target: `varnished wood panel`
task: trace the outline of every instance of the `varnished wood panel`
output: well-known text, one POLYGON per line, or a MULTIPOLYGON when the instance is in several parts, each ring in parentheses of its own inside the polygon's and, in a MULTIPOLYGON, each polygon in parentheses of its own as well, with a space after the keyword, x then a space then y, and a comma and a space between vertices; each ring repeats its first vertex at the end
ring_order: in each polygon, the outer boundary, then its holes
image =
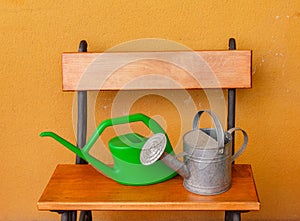
POLYGON ((211 196, 202 196, 188 192, 183 186, 183 179, 179 176, 165 182, 153 185, 143 186, 127 186, 119 184, 103 175, 89 165, 58 165, 53 174, 37 205, 39 210, 259 210, 260 206, 254 182, 250 165, 234 164, 232 171, 232 186, 230 190, 222 194, 211 196))
POLYGON ((124 89, 128 90, 151 89, 187 89, 210 88, 251 88, 251 51, 246 50, 224 51, 188 51, 166 52, 121 52, 99 53, 63 53, 62 58, 63 90, 67 91, 88 90, 117 90, 124 89))

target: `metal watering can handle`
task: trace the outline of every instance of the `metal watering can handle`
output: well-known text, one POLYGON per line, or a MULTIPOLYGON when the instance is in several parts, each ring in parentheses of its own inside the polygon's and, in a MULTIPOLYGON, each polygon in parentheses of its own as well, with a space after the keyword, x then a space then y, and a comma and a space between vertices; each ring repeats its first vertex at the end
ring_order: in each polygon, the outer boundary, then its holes
POLYGON ((209 114, 212 118, 216 129, 217 140, 218 144, 218 148, 224 148, 224 132, 220 121, 215 113, 209 110, 200 110, 195 116, 193 122, 193 130, 197 130, 199 129, 198 126, 201 115, 205 112, 209 114))
POLYGON ((126 124, 126 123, 142 121, 149 129, 155 133, 161 133, 165 134, 165 132, 163 128, 154 120, 143 114, 139 113, 130 115, 105 120, 100 123, 95 131, 87 142, 83 149, 85 152, 89 152, 89 151, 98 138, 103 132, 107 127, 120 124, 126 124))
POLYGON ((239 150, 232 156, 232 162, 241 155, 244 151, 248 143, 248 136, 247 134, 243 129, 239 128, 232 128, 228 130, 228 133, 232 134, 233 132, 237 131, 241 131, 243 133, 244 139, 243 143, 239 150))

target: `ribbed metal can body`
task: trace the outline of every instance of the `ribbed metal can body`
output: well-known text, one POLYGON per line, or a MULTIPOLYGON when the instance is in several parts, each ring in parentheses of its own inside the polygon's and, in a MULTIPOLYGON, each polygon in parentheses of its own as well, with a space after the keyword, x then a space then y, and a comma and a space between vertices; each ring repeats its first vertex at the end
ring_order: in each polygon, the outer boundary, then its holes
POLYGON ((197 194, 206 195, 214 195, 222 193, 230 189, 231 185, 231 175, 232 153, 232 137, 228 132, 224 132, 225 139, 223 148, 213 147, 206 145, 202 143, 197 143, 197 137, 202 135, 200 134, 204 132, 215 139, 216 139, 216 130, 208 128, 210 129, 204 129, 194 130, 190 131, 184 135, 183 140, 183 146, 185 155, 184 157, 184 161, 190 172, 189 178, 184 178, 184 187, 189 191, 197 194))

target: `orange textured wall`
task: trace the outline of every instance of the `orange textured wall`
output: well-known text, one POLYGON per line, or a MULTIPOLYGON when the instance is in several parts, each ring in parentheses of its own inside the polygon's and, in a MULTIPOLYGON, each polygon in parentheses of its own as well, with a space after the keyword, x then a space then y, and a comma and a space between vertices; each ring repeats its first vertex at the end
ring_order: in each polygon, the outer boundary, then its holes
MULTIPOLYGON (((238 49, 253 49, 253 88, 248 90, 238 90, 237 101, 237 124, 248 132, 250 141, 246 152, 239 158, 238 163, 252 163, 262 207, 261 211, 243 214, 244 220, 300 220, 300 214, 300 174, 299 147, 300 75, 300 2, 296 0, 284 1, 275 0, 233 1, 156 0, 108 1, 63 1, 2 0, 0 6, 0 55, 1 114, 0 135, 2 159, 0 163, 0 220, 42 220, 59 219, 57 214, 37 211, 36 203, 57 163, 74 163, 73 154, 51 140, 39 138, 38 134, 45 130, 53 130, 75 143, 73 127, 73 106, 74 94, 61 92, 61 53, 67 51, 76 51, 80 39, 88 39, 90 51, 102 51, 131 40, 145 38, 158 38, 170 40, 196 50, 215 49, 226 49, 228 38, 236 37, 238 49)), ((174 143, 178 142, 181 126, 177 119, 178 115, 175 106, 155 95, 141 98, 132 105, 130 112, 143 112, 155 117, 168 128, 168 133, 174 143), (157 103, 163 104, 153 109, 157 103), (167 116, 164 120, 158 115, 167 116)), ((126 220, 130 217, 134 220, 180 220, 186 220, 188 213, 172 212, 95 212, 95 220, 126 220)), ((95 116, 96 123, 109 116, 111 105, 116 97, 116 92, 98 94, 95 116)), ((191 220, 216 220, 222 218, 222 213, 191 212, 191 220)), ((190 91, 191 96, 196 99, 200 92, 190 91)), ((122 110, 125 101, 119 103, 118 109, 122 110)), ((186 117, 188 126, 192 116, 180 116, 186 117)), ((125 95, 131 97, 136 96, 130 93, 125 95)), ((169 92, 166 97, 175 96, 169 92)), ((199 109, 204 104, 197 103, 199 109)), ((108 154, 103 157, 109 161, 108 154)), ((141 45, 146 48, 152 46, 141 45)))

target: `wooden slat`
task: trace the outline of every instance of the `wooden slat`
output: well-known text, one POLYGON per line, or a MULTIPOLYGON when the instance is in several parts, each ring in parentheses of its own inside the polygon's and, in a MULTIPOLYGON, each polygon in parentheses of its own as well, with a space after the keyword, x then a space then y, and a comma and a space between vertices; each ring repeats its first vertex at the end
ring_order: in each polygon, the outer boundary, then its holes
POLYGON ((38 203, 38 210, 247 210, 259 210, 260 206, 254 182, 250 165, 234 164, 232 172, 232 188, 225 193, 213 196, 203 196, 191 193, 184 189, 182 177, 178 176, 165 182, 153 185, 143 186, 127 186, 119 184, 104 176, 97 171, 90 165, 58 165, 38 203))
POLYGON ((251 88, 251 51, 247 50, 236 50, 234 51, 193 51, 161 52, 121 52, 99 53, 63 53, 62 58, 63 82, 63 90, 67 91, 86 90, 117 90, 124 89, 128 90, 149 89, 186 89, 209 88, 251 88))

